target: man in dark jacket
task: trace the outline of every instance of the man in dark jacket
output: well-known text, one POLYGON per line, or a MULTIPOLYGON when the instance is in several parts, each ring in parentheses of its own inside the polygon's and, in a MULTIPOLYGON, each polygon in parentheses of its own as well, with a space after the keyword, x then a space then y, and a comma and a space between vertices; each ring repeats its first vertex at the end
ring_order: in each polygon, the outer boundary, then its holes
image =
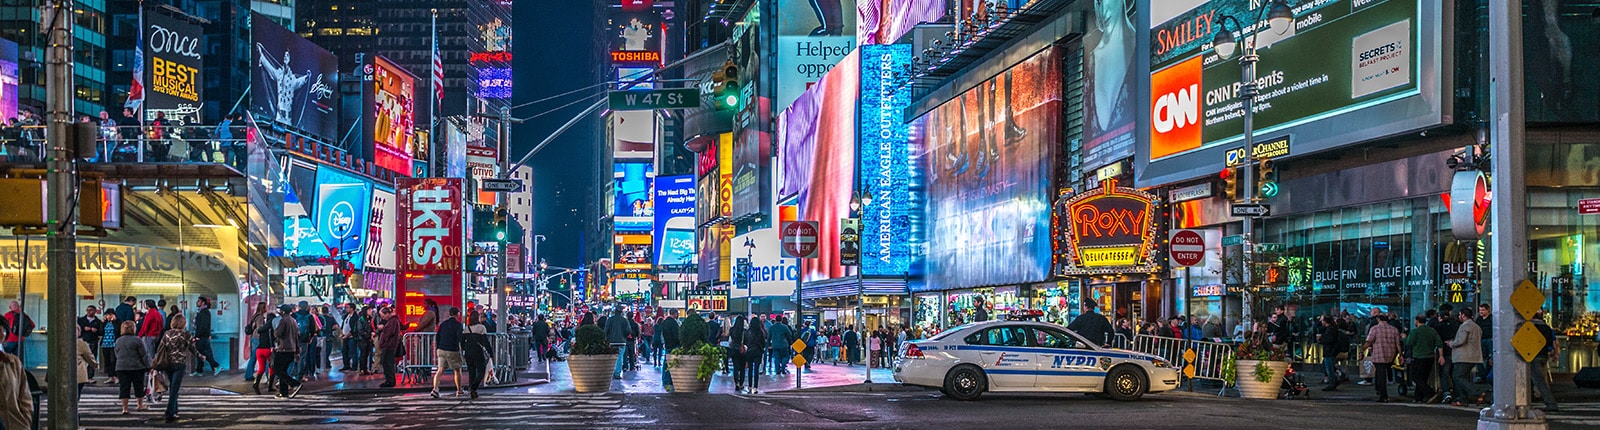
POLYGON ((399 354, 402 347, 401 335, 403 323, 396 317, 393 307, 384 307, 381 312, 379 327, 376 340, 380 362, 384 373, 384 383, 380 384, 380 388, 391 388, 395 386, 399 354))
POLYGON ((213 370, 213 375, 219 374, 222 370, 220 365, 215 359, 211 344, 212 332, 212 321, 210 308, 211 300, 203 296, 196 299, 196 309, 194 320, 190 323, 193 328, 193 337, 198 354, 194 357, 193 376, 200 376, 208 362, 213 370))
POLYGON ((1068 328, 1091 342, 1101 346, 1109 345, 1113 330, 1112 326, 1106 317, 1097 312, 1097 303, 1092 299, 1084 299, 1082 305, 1082 313, 1069 324, 1068 328))
POLYGON ((303 385, 295 375, 289 372, 290 365, 297 360, 300 343, 299 337, 300 329, 295 319, 291 315, 294 309, 291 305, 281 305, 279 309, 280 317, 275 320, 275 325, 272 329, 273 345, 273 375, 278 379, 278 391, 277 398, 294 397, 303 385))

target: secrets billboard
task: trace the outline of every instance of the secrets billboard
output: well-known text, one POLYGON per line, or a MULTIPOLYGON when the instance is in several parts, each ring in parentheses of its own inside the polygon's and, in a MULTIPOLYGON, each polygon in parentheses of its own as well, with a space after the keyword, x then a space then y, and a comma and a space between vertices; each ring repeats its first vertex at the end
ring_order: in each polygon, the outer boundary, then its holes
POLYGON ((255 45, 250 55, 253 60, 252 80, 250 86, 250 110, 260 119, 265 119, 284 127, 299 130, 326 141, 337 140, 338 114, 338 76, 337 59, 331 52, 318 46, 259 14, 252 14, 252 39, 255 45))
POLYGON ((367 136, 365 149, 370 151, 370 160, 380 167, 403 176, 410 176, 415 142, 415 77, 400 66, 381 56, 372 55, 370 61, 363 65, 364 101, 364 121, 363 131, 367 136))
POLYGON ((653 237, 656 238, 654 255, 656 265, 681 265, 694 263, 696 254, 695 233, 695 211, 696 201, 695 178, 691 175, 655 177, 653 237))
POLYGON ((862 210, 860 237, 860 264, 864 275, 891 276, 920 275, 922 270, 920 247, 924 242, 923 217, 927 191, 923 185, 924 159, 912 155, 922 153, 921 135, 912 134, 913 125, 904 123, 898 113, 910 106, 911 87, 897 84, 893 72, 909 66, 912 54, 911 44, 892 45, 861 45, 859 106, 861 119, 859 135, 860 187, 872 199, 862 210))
MULTIPOLYGON (((1255 136, 1262 141, 1288 137, 1287 156, 1303 155, 1439 125, 1449 112, 1448 84, 1453 79, 1442 65, 1442 2, 1396 0, 1379 2, 1306 2, 1293 7, 1294 20, 1278 29, 1264 24, 1233 30, 1243 46, 1253 40, 1260 56, 1256 68, 1258 93, 1254 117, 1255 136)), ((1149 52, 1150 90, 1147 99, 1150 125, 1139 130, 1147 136, 1138 149, 1139 184, 1158 184, 1213 174, 1221 168, 1229 150, 1242 148, 1244 112, 1239 83, 1241 73, 1238 48, 1225 59, 1212 45, 1212 39, 1229 15, 1249 24, 1267 3, 1248 0, 1215 0, 1203 2, 1147 2, 1149 31, 1140 35, 1149 52)))
POLYGON ((1062 54, 1060 48, 1047 48, 925 114, 920 132, 928 142, 928 210, 929 238, 926 287, 935 290, 1035 282, 1047 279, 1052 259, 1048 214, 1053 195, 1055 160, 1062 109, 1062 54))
POLYGON ((147 11, 144 15, 144 40, 146 45, 144 51, 145 70, 148 75, 144 103, 146 120, 153 120, 158 112, 163 114, 167 120, 187 124, 198 124, 202 122, 201 113, 204 102, 204 79, 202 75, 205 47, 202 43, 203 28, 199 25, 153 11, 147 11))
POLYGON ((350 261, 357 269, 362 268, 365 262, 363 254, 369 229, 367 220, 370 214, 371 192, 371 183, 355 175, 330 166, 321 166, 317 171, 317 185, 315 211, 313 219, 320 238, 328 250, 328 255, 336 259, 350 261))

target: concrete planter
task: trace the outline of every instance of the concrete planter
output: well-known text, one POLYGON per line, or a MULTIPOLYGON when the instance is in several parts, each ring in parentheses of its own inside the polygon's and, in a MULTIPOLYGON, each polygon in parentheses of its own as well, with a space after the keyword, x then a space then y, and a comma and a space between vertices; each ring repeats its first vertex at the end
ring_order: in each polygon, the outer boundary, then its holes
POLYGON ((708 391, 710 379, 702 380, 697 378, 698 369, 706 357, 699 355, 667 355, 667 359, 670 364, 669 369, 672 379, 674 392, 690 392, 703 393, 708 391))
POLYGON ((1242 398, 1261 399, 1278 399, 1283 377, 1288 367, 1289 363, 1285 361, 1268 361, 1264 362, 1270 373, 1267 382, 1260 382, 1257 378, 1255 372, 1257 364, 1263 362, 1256 360, 1237 360, 1236 384, 1242 398))
POLYGON ((618 355, 614 354, 606 355, 579 355, 575 354, 568 357, 568 368, 570 376, 576 391, 580 393, 603 392, 608 391, 611 385, 618 355))

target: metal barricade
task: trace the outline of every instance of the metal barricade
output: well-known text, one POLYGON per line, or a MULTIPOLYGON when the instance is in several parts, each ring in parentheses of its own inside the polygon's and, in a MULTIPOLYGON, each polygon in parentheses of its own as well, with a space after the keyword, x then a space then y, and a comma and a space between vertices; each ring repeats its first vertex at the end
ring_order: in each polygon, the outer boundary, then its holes
POLYGON ((1138 352, 1159 356, 1180 369, 1180 375, 1186 366, 1193 366, 1194 375, 1191 379, 1201 379, 1225 381, 1223 374, 1223 364, 1234 355, 1234 346, 1226 343, 1153 336, 1141 334, 1135 336, 1129 349, 1138 352), (1185 360, 1186 351, 1194 351, 1194 360, 1185 360))
POLYGON ((403 347, 406 351, 406 355, 401 366, 401 380, 419 384, 430 379, 433 370, 436 364, 436 332, 413 332, 403 334, 403 347))

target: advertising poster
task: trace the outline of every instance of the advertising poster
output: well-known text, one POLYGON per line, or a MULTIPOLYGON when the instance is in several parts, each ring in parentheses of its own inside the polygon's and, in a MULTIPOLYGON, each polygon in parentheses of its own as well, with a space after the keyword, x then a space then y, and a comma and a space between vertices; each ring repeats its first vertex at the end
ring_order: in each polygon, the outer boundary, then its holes
MULTIPOLYGON (((797 161, 788 168, 803 170, 795 175, 803 182, 789 185, 796 188, 801 220, 818 222, 820 238, 837 238, 841 233, 840 219, 849 217, 849 203, 855 184, 857 117, 857 97, 859 89, 860 53, 852 53, 837 65, 812 92, 817 92, 817 116, 810 121, 816 125, 807 134, 814 136, 811 142, 797 141, 793 135, 787 137, 795 149, 785 148, 785 156, 793 156, 797 161)), ((846 276, 845 270, 838 264, 840 251, 837 241, 823 240, 819 243, 817 258, 803 261, 801 273, 805 282, 846 276)), ((797 131, 792 125, 785 132, 797 131)), ((790 121, 797 120, 791 114, 790 121)))
POLYGON ((660 52, 664 42, 661 32, 663 27, 661 16, 648 9, 636 12, 626 11, 611 11, 607 19, 607 25, 604 30, 605 36, 609 40, 613 63, 637 66, 659 65, 662 60, 660 52))
POLYGON ((653 158, 656 140, 655 112, 646 110, 638 111, 611 111, 611 133, 614 153, 612 158, 619 159, 649 159, 653 158))
POLYGON ((259 119, 264 118, 281 126, 302 131, 323 140, 331 141, 338 139, 338 63, 334 54, 291 32, 270 19, 257 14, 252 14, 253 68, 250 89, 250 109, 259 119))
MULTIPOLYGON (((733 238, 732 242, 733 246, 732 255, 735 259, 750 259, 751 264, 750 282, 752 289, 749 296, 762 297, 774 296, 787 297, 794 295, 795 280, 798 275, 798 268, 795 259, 782 257, 777 228, 761 228, 733 238)), ((743 288, 733 289, 735 297, 742 297, 746 294, 743 288)))
POLYGON ((396 197, 398 204, 397 234, 398 254, 397 271, 409 274, 452 274, 462 271, 463 257, 462 217, 463 209, 462 180, 458 178, 397 178, 396 197))
POLYGON ((655 177, 653 237, 657 239, 655 245, 655 264, 659 266, 693 264, 696 260, 695 223, 696 194, 694 177, 690 175, 655 177))
POLYGON ((1151 167, 1141 171, 1141 180, 1159 180, 1187 170, 1214 173, 1222 164, 1225 150, 1239 148, 1245 115, 1239 88, 1241 46, 1255 38, 1259 56, 1256 71, 1259 93, 1253 118, 1258 140, 1289 136, 1288 156, 1319 151, 1440 124, 1445 119, 1440 94, 1448 94, 1437 77, 1440 66, 1439 3, 1408 0, 1373 2, 1317 2, 1294 6, 1295 20, 1279 30, 1262 24, 1259 31, 1239 33, 1240 43, 1230 59, 1223 59, 1210 43, 1224 16, 1249 17, 1259 14, 1250 0, 1214 0, 1206 2, 1151 2, 1148 50, 1150 54, 1149 140, 1142 153, 1151 167))
POLYGON ((893 45, 862 45, 861 50, 860 130, 859 134, 860 186, 872 200, 863 207, 859 233, 861 238, 858 258, 863 274, 882 276, 918 275, 922 270, 920 249, 925 240, 922 221, 926 196, 922 178, 925 167, 921 158, 912 155, 922 153, 921 136, 912 134, 914 124, 905 124, 897 114, 910 106, 911 87, 898 85, 891 72, 909 65, 912 53, 910 44, 893 45))
POLYGON ((1137 31, 1133 24, 1137 19, 1133 0, 1102 0, 1094 2, 1092 14, 1094 21, 1084 34, 1083 97, 1084 121, 1082 149, 1083 153, 1082 164, 1088 171, 1134 155, 1133 145, 1136 138, 1134 100, 1139 76, 1135 71, 1137 31))
POLYGON ((18 51, 18 45, 10 40, 0 39, 0 120, 18 117, 18 92, 19 86, 18 51))
POLYGON ((814 85, 845 56, 856 48, 854 33, 856 25, 855 0, 779 0, 777 4, 778 11, 776 99, 773 106, 778 109, 784 109, 791 105, 801 94, 814 85))
POLYGON ((396 214, 397 206, 394 192, 374 188, 365 251, 365 267, 370 268, 389 270, 394 270, 396 262, 396 214))
MULTIPOLYGON (((856 37, 860 45, 879 44, 892 44, 918 24, 937 21, 946 14, 946 0, 874 0, 857 2, 856 11, 857 16, 856 37)), ((1025 3, 1022 1, 1012 0, 1011 3, 1025 3)))
POLYGON ((614 199, 614 229, 618 231, 650 231, 654 213, 654 200, 652 196, 654 189, 654 178, 653 163, 626 163, 618 162, 613 164, 613 171, 615 188, 614 199))
POLYGON ((202 26, 148 10, 144 15, 145 69, 148 74, 144 104, 146 120, 154 120, 159 112, 168 120, 183 124, 198 124, 202 122, 201 113, 204 98, 203 69, 205 47, 202 42, 203 30, 202 26))
POLYGON ((651 245, 651 237, 646 234, 614 234, 615 255, 616 259, 613 268, 618 271, 647 271, 652 268, 651 245))
POLYGON ((1062 109, 1061 50, 1050 47, 932 110, 922 118, 921 132, 928 143, 928 223, 927 288, 938 290, 988 285, 1018 284, 1045 280, 1052 260, 1049 225, 1049 206, 1055 197, 1053 173, 1062 109))
POLYGON ((371 61, 364 66, 363 77, 366 88, 366 110, 364 118, 368 121, 363 130, 368 133, 372 158, 369 159, 380 167, 401 175, 410 175, 415 132, 415 77, 401 67, 381 56, 373 55, 371 61))
POLYGON ((323 166, 317 170, 317 188, 314 222, 322 242, 328 249, 328 255, 336 259, 349 261, 359 270, 365 263, 363 256, 369 224, 367 220, 371 209, 371 183, 352 174, 333 167, 323 166))

